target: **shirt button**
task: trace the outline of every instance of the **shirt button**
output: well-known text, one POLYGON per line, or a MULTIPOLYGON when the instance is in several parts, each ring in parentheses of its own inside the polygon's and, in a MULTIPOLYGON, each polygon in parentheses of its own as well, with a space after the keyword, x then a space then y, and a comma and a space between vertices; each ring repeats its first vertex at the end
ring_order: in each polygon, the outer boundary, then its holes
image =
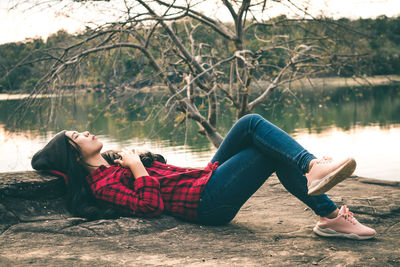
POLYGON ((170 166, 166 167, 169 169, 170 169, 170 166))

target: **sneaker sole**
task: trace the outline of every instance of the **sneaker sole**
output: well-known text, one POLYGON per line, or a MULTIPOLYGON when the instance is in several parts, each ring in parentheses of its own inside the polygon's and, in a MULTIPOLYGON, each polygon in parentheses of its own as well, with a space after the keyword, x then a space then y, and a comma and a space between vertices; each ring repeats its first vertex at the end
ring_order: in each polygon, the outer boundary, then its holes
POLYGON ((352 233, 351 234, 345 233, 337 232, 331 229, 327 228, 328 229, 323 229, 317 226, 315 226, 312 231, 318 235, 326 237, 335 237, 351 239, 356 240, 365 240, 373 238, 377 235, 376 234, 369 236, 360 236, 356 234, 352 233))
POLYGON ((321 182, 314 186, 308 190, 308 194, 313 196, 317 195, 321 195, 329 190, 337 184, 341 182, 350 176, 354 171, 356 167, 356 161, 352 158, 348 158, 350 159, 346 162, 340 167, 335 171, 328 174, 328 175, 321 179, 321 182))

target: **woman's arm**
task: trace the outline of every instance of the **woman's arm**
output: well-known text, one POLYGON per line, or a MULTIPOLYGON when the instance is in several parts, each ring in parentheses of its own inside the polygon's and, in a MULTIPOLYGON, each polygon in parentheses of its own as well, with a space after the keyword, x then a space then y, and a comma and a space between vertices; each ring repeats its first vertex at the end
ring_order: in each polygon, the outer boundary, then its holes
POLYGON ((155 178, 150 176, 141 162, 139 157, 135 151, 129 151, 125 150, 119 154, 122 158, 114 161, 124 167, 129 167, 136 180, 133 183, 133 190, 120 182, 120 177, 116 177, 114 172, 110 177, 106 177, 91 185, 91 188, 94 196, 99 199, 109 202, 118 206, 130 213, 141 216, 153 217, 161 214, 164 208, 164 204, 161 195, 159 181, 155 178))
POLYGON ((163 199, 162 199, 160 191, 160 185, 157 179, 150 176, 142 176, 135 179, 133 186, 133 190, 120 182, 118 177, 109 176, 97 181, 91 185, 91 189, 95 198, 111 203, 121 208, 128 213, 140 216, 153 217, 162 214, 164 207, 163 199))

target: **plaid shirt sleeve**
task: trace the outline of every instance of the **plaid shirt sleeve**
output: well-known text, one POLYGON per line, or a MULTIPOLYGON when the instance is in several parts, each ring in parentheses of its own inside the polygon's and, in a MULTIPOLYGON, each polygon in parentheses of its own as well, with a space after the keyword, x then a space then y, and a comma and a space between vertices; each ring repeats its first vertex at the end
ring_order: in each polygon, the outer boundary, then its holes
POLYGON ((150 176, 142 176, 134 180, 132 189, 126 186, 120 181, 120 177, 114 173, 113 175, 104 176, 100 179, 96 179, 90 186, 95 197, 96 198, 111 203, 124 211, 137 216, 153 217, 162 214, 164 206, 160 191, 160 184, 158 180, 150 176))

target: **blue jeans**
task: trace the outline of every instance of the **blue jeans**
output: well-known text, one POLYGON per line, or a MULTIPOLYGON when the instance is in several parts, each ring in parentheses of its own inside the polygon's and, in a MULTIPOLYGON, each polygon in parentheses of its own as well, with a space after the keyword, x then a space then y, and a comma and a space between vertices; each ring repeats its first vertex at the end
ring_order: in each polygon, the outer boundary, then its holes
POLYGON ((222 142, 211 162, 219 161, 219 166, 211 176, 201 196, 198 209, 198 223, 213 225, 225 224, 231 221, 245 202, 258 190, 273 172, 276 172, 277 176, 284 187, 313 210, 318 215, 325 216, 334 211, 337 207, 325 194, 316 196, 308 196, 307 180, 304 174, 308 171, 309 163, 315 157, 305 149, 286 133, 257 114, 249 114, 241 118, 235 123, 222 142))

